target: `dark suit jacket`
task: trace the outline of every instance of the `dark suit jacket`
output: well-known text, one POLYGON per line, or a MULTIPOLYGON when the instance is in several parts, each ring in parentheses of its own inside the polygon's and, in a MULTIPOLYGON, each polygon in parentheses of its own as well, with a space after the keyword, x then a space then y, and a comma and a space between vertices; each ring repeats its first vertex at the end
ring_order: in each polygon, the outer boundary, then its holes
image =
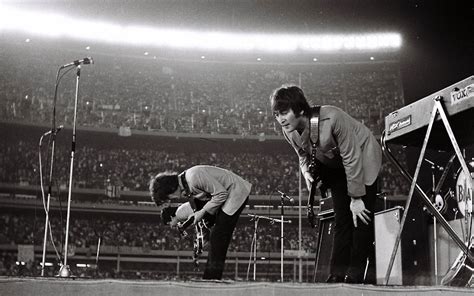
MULTIPOLYGON (((382 152, 380 146, 370 130, 364 125, 353 118, 342 110, 334 106, 325 105, 320 108, 319 141, 318 150, 316 155, 318 160, 329 167, 333 168, 344 167, 347 180, 348 194, 351 196, 362 196, 366 194, 365 185, 372 185, 377 178, 381 168, 382 158, 382 152)), ((283 128, 283 133, 286 139, 296 151, 299 157, 302 172, 307 172, 310 162, 311 148, 309 128, 306 128, 301 135, 296 130, 287 134, 283 128)))

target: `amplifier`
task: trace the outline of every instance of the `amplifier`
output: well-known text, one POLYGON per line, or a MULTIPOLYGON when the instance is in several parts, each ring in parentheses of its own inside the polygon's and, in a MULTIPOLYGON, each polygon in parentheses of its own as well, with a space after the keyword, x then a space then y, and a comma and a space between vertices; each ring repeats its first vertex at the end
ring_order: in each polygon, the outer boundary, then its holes
MULTIPOLYGON (((422 207, 411 207, 406 220, 401 237, 401 241, 397 252, 389 281, 390 285, 431 285, 430 256, 429 250, 427 214, 423 211, 422 207)), ((374 214, 375 239, 376 261, 376 275, 378 284, 383 283, 397 235, 400 228, 400 223, 404 212, 403 208, 398 206, 374 214)))
MULTIPOLYGON (((376 274, 377 284, 383 284, 385 279, 386 272, 387 272, 392 252, 400 226, 402 211, 402 207, 396 207, 388 210, 375 213, 374 218, 375 232, 376 266, 376 274)), ((399 246, 391 272, 388 284, 393 285, 402 285, 403 281, 402 274, 402 251, 400 246, 399 246)))
MULTIPOLYGON (((319 222, 318 224, 317 247, 315 261, 314 278, 314 282, 324 283, 328 278, 330 273, 330 269, 331 255, 334 237, 334 232, 335 222, 334 213, 332 209, 326 211, 322 216, 319 212, 318 217, 319 222)), ((331 204, 332 206, 332 199, 331 204)))
POLYGON ((318 213, 318 217, 322 217, 333 214, 333 208, 334 208, 332 196, 330 196, 326 198, 322 198, 320 201, 320 212, 318 213))

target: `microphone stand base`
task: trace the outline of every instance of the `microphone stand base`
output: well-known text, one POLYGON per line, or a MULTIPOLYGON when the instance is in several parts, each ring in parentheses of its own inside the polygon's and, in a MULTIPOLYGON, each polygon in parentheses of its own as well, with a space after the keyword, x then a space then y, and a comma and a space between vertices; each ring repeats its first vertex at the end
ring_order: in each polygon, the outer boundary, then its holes
POLYGON ((59 271, 59 274, 56 276, 65 278, 68 277, 72 277, 71 274, 70 270, 69 265, 61 265, 61 267, 59 271))

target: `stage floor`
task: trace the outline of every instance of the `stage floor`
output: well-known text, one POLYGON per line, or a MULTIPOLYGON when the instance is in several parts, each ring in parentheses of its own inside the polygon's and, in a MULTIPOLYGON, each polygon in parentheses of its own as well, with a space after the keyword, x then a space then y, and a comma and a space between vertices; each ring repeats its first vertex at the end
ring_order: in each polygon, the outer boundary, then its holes
POLYGON ((274 283, 262 282, 207 281, 159 281, 115 280, 107 279, 95 280, 91 279, 49 278, 0 277, 0 295, 16 296, 29 295, 35 296, 46 295, 112 295, 117 296, 124 295, 197 296, 225 295, 230 296, 238 295, 255 296, 277 296, 296 295, 300 296, 311 295, 421 295, 431 296, 474 295, 474 288, 459 288, 439 286, 384 286, 341 284, 274 283))

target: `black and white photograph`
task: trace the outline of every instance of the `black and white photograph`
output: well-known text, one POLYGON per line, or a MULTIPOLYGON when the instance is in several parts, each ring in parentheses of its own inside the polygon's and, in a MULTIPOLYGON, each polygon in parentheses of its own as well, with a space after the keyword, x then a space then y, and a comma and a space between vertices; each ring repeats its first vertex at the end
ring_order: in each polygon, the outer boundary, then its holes
POLYGON ((474 1, 425 0, 0 0, 0 295, 250 295, 468 295, 474 292, 473 192, 474 188, 474 1))

